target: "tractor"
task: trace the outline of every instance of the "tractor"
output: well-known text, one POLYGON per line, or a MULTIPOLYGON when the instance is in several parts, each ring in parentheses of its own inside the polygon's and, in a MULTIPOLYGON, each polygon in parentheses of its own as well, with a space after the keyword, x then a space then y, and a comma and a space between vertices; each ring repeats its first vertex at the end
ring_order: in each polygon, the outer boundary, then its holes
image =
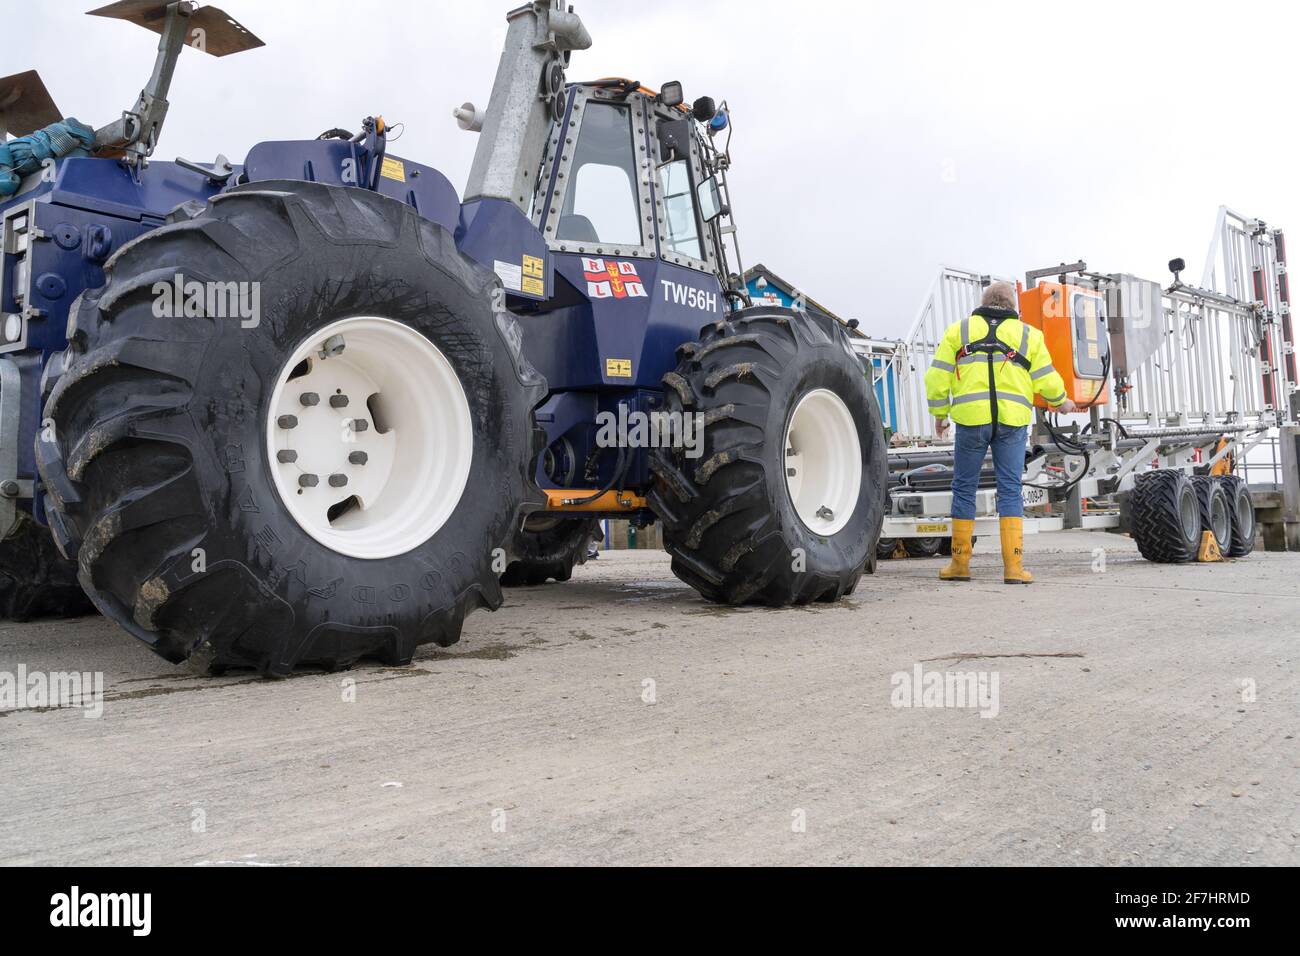
POLYGON ((686 103, 678 81, 654 91, 627 79, 568 82, 571 55, 592 43, 580 17, 557 0, 535 0, 509 12, 507 37, 486 109, 465 103, 453 115, 479 138, 463 199, 438 169, 393 152, 382 116, 311 139, 257 143, 240 163, 151 160, 168 110, 167 87, 185 48, 223 57, 263 44, 221 9, 182 1, 122 0, 91 12, 158 32, 157 62, 136 104, 102 129, 62 117, 35 71, 0 79, 0 174, 3 253, 0 283, 0 601, 9 618, 81 613, 88 603, 171 662, 190 661, 209 673, 247 667, 272 676, 372 659, 403 665, 423 643, 454 644, 470 611, 501 606, 504 586, 565 580, 585 557, 600 518, 661 523, 674 574, 711 602, 780 606, 841 599, 873 568, 888 488, 883 430, 873 389, 841 323, 800 310, 751 305, 743 289, 727 184, 731 111, 707 96, 686 103))

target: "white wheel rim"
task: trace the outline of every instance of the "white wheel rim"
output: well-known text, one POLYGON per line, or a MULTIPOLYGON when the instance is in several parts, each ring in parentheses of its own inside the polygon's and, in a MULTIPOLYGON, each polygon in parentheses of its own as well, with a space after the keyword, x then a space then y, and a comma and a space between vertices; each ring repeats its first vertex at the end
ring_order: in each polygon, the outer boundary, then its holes
POLYGON ((797 514, 808 529, 821 536, 833 536, 848 523, 856 507, 862 480, 861 450, 856 426, 847 406, 839 396, 827 389, 815 389, 805 394, 796 405, 785 435, 784 461, 787 489, 797 514))
POLYGON ((450 517, 465 490, 473 454, 473 429, 468 400, 452 365, 434 344, 414 330, 387 318, 365 316, 339 320, 317 331, 299 345, 284 366, 270 401, 267 423, 268 460, 280 498, 295 521, 317 541, 339 553, 373 560, 405 553, 430 539, 450 517), (343 351, 321 358, 325 342, 341 337, 343 351))

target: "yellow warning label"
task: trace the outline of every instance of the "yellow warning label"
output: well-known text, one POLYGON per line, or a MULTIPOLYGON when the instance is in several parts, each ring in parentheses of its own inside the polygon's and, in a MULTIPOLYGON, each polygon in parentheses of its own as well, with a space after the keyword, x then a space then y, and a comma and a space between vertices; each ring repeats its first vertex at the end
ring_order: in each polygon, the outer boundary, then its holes
POLYGON ((382 162, 381 171, 381 176, 401 182, 406 182, 404 163, 400 160, 389 157, 385 157, 382 162))
POLYGON ((543 259, 541 258, 525 254, 522 259, 522 267, 523 275, 538 278, 544 278, 543 265, 543 259))
POLYGON ((538 295, 545 295, 545 285, 543 279, 530 276, 525 273, 522 279, 522 290, 524 293, 538 295))
POLYGON ((938 524, 916 524, 916 530, 918 533, 933 534, 946 533, 949 529, 948 523, 940 523, 938 524))
POLYGON ((606 359, 606 377, 632 377, 632 364, 630 359, 606 359))

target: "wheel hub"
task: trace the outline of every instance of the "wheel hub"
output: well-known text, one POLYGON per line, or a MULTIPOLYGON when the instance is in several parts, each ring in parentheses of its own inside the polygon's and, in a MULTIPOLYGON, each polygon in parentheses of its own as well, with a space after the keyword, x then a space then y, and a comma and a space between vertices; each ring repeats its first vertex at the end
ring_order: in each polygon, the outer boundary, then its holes
POLYGON ((787 489, 796 512, 803 524, 817 535, 832 536, 848 523, 857 505, 862 478, 861 450, 856 425, 846 404, 837 394, 827 389, 814 389, 800 398, 790 419, 785 438, 784 461, 787 489))
POLYGON ((465 489, 473 453, 473 429, 468 402, 456 372, 444 354, 423 335, 395 321, 380 317, 355 317, 333 322, 304 340, 286 362, 271 398, 267 423, 268 459, 277 490, 289 514, 313 538, 334 550, 354 557, 376 559, 405 553, 432 537, 449 518, 465 489))

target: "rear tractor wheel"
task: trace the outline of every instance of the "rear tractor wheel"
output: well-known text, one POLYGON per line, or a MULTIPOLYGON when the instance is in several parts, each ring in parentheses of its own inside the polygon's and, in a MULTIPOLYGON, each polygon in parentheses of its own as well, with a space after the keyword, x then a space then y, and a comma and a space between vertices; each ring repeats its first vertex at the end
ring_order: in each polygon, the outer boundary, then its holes
POLYGON ((853 591, 864 571, 873 570, 886 501, 887 471, 883 433, 874 392, 843 331, 833 320, 784 309, 761 307, 732 314, 706 328, 701 340, 678 349, 679 366, 664 378, 667 412, 696 415, 702 441, 689 458, 684 448, 659 449, 650 461, 656 480, 648 502, 661 521, 674 573, 708 600, 726 604, 761 603, 775 606, 834 600, 853 591))
POLYGON ((39 468, 50 495, 51 527, 64 554, 77 560, 81 584, 101 611, 172 662, 193 658, 215 670, 241 666, 281 675, 301 666, 336 668, 365 657, 406 664, 421 643, 454 644, 466 613, 502 602, 492 555, 542 500, 533 475, 533 408, 545 385, 522 357, 513 317, 490 307, 496 277, 460 254, 448 232, 402 204, 368 191, 291 182, 263 182, 218 196, 193 219, 159 228, 120 250, 106 267, 107 284, 75 304, 64 366, 46 404, 56 441, 38 443, 39 468), (160 318, 155 286, 190 281, 234 284, 261 302, 253 321, 214 317, 207 308, 160 318))
POLYGON ((601 536, 599 521, 593 518, 561 518, 553 515, 537 514, 526 519, 521 530, 515 533, 511 550, 512 559, 500 579, 502 585, 509 587, 542 585, 552 578, 560 582, 568 581, 575 566, 585 563, 592 542, 601 536))
POLYGON ((8 533, 0 543, 0 619, 23 621, 49 617, 64 618, 93 613, 94 609, 77 579, 76 565, 64 558, 57 550, 49 530, 41 525, 27 512, 19 511, 8 533))

